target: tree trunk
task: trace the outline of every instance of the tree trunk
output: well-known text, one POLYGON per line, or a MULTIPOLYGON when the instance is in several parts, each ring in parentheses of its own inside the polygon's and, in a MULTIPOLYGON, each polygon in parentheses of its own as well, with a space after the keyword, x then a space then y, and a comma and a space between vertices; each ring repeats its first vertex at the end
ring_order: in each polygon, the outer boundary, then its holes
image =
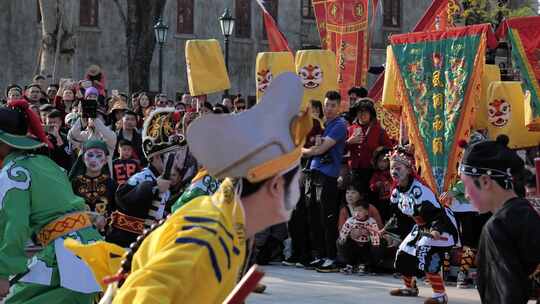
POLYGON ((155 40, 153 26, 163 11, 166 0, 157 0, 153 1, 143 0, 127 0, 126 30, 126 38, 128 62, 129 84, 130 93, 142 90, 147 91, 149 90, 150 65, 152 60, 155 44, 155 40))
POLYGON ((51 82, 57 82, 60 77, 71 77, 72 71, 71 67, 75 50, 75 44, 73 36, 73 14, 74 8, 73 1, 55 0, 39 0, 39 4, 42 18, 42 37, 40 63, 39 73, 50 79, 51 82))

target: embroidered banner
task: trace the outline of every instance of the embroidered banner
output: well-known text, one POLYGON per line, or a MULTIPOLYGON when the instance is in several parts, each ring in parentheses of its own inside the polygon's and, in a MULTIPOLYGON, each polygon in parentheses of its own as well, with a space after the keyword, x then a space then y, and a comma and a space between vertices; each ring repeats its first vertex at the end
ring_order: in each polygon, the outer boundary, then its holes
POLYGON ((527 117, 525 123, 529 131, 540 131, 540 87, 539 83, 540 79, 540 36, 537 31, 540 27, 540 16, 515 18, 504 21, 497 33, 500 39, 507 37, 512 49, 512 57, 517 66, 515 67, 520 71, 523 90, 528 90, 530 93, 530 102, 527 106, 531 116, 527 117))
MULTIPOLYGON (((368 25, 370 10, 370 0, 331 0, 321 1, 313 0, 313 6, 321 39, 321 44, 323 49, 332 50, 336 55, 338 70, 338 80, 341 96, 346 97, 349 89, 354 86, 365 86, 367 83, 367 73, 369 66, 369 44, 368 25)), ((342 107, 343 111, 348 109, 348 99, 343 97, 342 107)))
POLYGON ((491 30, 488 24, 450 29, 446 31, 426 32, 395 35, 390 38, 393 51, 388 53, 394 57, 398 76, 398 90, 403 110, 402 115, 408 130, 408 135, 415 148, 415 159, 423 177, 436 194, 447 190, 457 177, 457 167, 462 149, 456 146, 458 139, 466 138, 474 120, 474 106, 480 94, 481 81, 487 37, 491 30))

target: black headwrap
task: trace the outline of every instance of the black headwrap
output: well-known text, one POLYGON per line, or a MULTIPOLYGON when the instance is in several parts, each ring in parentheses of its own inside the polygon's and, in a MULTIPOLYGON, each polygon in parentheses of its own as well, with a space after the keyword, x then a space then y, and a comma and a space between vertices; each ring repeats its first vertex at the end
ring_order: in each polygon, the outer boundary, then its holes
POLYGON ((518 156, 516 152, 507 147, 509 139, 506 135, 499 135, 495 141, 490 140, 480 141, 466 146, 466 148, 460 168, 460 173, 471 176, 477 176, 488 175, 506 189, 512 189, 513 177, 521 172, 524 167, 524 161, 518 156))

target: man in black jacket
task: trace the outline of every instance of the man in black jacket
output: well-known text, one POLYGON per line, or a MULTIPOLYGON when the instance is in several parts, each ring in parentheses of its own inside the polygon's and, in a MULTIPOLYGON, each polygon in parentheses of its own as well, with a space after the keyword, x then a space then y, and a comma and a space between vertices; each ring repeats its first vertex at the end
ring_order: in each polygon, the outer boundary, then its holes
POLYGON ((493 212, 492 216, 485 225, 481 235, 477 259, 478 265, 478 289, 483 303, 514 304, 527 303, 530 298, 533 274, 540 266, 540 208, 516 194, 513 179, 524 170, 523 162, 516 153, 507 147, 509 139, 506 135, 501 135, 494 141, 483 141, 468 146, 464 154, 460 170, 460 175, 465 187, 465 193, 480 213, 493 212))

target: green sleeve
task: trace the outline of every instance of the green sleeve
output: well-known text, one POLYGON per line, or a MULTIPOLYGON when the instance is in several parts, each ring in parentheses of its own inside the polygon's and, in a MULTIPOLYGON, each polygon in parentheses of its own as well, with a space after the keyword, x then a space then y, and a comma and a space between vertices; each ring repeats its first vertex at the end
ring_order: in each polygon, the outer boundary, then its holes
POLYGON ((11 275, 25 272, 27 269, 27 258, 25 254, 25 246, 31 235, 31 230, 29 226, 30 208, 30 193, 29 189, 30 181, 30 177, 27 170, 21 168, 23 171, 9 170, 18 173, 15 181, 9 177, 8 170, 3 170, 0 176, 0 278, 6 279, 11 275))
POLYGON ((189 189, 180 196, 180 197, 174 204, 171 208, 172 213, 173 213, 187 203, 192 200, 200 196, 208 195, 209 194, 200 188, 196 187, 197 188, 189 189))

